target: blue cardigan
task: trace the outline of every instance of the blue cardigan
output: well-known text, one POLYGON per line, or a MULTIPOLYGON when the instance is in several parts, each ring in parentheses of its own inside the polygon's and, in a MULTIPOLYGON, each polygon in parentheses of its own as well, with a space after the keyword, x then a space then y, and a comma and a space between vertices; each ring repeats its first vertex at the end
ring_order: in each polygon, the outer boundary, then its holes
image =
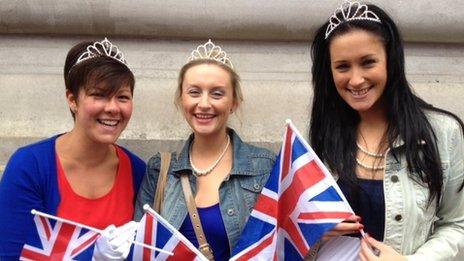
MULTIPOLYGON (((17 260, 30 231, 35 231, 35 225, 33 221, 33 216, 30 212, 32 208, 49 214, 55 215, 60 202, 60 197, 57 178, 55 142, 58 135, 21 148, 16 151, 11 157, 7 165, 0 183, 0 260, 17 260)), ((146 169, 145 162, 135 155, 127 150, 123 148, 129 157, 131 162, 133 178, 134 193, 137 193, 139 187, 146 169)))

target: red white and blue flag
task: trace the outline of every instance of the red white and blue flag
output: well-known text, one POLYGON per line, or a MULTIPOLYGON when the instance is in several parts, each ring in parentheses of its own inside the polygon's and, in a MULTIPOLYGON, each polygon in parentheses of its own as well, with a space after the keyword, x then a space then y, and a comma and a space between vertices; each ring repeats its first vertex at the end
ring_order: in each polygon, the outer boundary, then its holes
POLYGON ((269 178, 259 197, 237 244, 233 252, 232 260, 302 260, 312 247, 322 236, 327 231, 332 229, 335 225, 353 215, 353 212, 335 181, 331 175, 311 148, 289 121, 286 131, 282 147, 269 178))
POLYGON ((195 246, 178 231, 173 227, 163 218, 152 209, 145 205, 146 212, 140 221, 135 241, 172 253, 172 255, 164 252, 157 251, 138 245, 134 245, 132 260, 138 260, 148 261, 155 260, 199 260, 208 261, 195 246))
POLYGON ((52 220, 36 214, 34 216, 34 221, 36 225, 37 232, 30 237, 28 241, 23 247, 20 258, 20 260, 38 260, 91 260, 93 254, 94 244, 98 237, 98 233, 79 226, 52 220))

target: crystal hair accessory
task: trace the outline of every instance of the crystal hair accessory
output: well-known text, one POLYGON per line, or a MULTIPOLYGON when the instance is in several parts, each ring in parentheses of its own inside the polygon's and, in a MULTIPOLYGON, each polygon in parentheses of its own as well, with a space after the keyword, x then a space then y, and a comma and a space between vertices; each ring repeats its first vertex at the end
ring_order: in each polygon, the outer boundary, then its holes
POLYGON ((105 56, 109 57, 120 62, 129 68, 128 64, 124 57, 124 54, 120 51, 116 45, 113 45, 105 36, 105 39, 100 42, 95 42, 94 44, 87 46, 86 51, 79 56, 75 64, 76 65, 82 62, 96 57, 105 56))
POLYGON ((188 62, 196 60, 207 59, 214 60, 224 64, 225 65, 232 69, 234 68, 233 65, 226 52, 222 50, 221 46, 216 45, 209 39, 205 44, 201 45, 199 45, 196 49, 192 51, 188 59, 188 62))
POLYGON ((335 30, 341 23, 353 20, 367 20, 376 22, 381 23, 381 21, 377 15, 373 12, 369 10, 367 5, 356 2, 345 1, 340 7, 335 10, 334 14, 330 17, 328 26, 327 27, 325 35, 326 40, 334 29, 335 30))

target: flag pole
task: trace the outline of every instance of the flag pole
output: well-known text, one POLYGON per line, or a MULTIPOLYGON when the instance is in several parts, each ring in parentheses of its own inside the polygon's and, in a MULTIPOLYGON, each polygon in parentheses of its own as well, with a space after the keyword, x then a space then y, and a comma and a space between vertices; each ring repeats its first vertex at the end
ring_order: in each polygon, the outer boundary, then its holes
MULTIPOLYGON (((85 228, 85 229, 101 234, 103 233, 103 230, 98 229, 94 227, 89 226, 76 222, 66 219, 51 215, 32 209, 30 214, 37 215, 57 221, 68 224, 85 228)), ((166 254, 171 255, 173 255, 173 253, 168 251, 163 250, 143 243, 136 241, 132 241, 131 243, 156 251, 166 254)))
MULTIPOLYGON (((170 229, 172 233, 179 237, 183 239, 185 244, 189 246, 192 251, 196 254, 199 259, 204 261, 208 261, 208 259, 181 233, 168 222, 165 222, 165 226, 170 229)), ((160 215, 147 204, 144 204, 143 209, 144 211, 149 213, 159 219, 163 219, 160 215)))
POLYGON ((37 215, 51 219, 68 224, 85 228, 85 229, 101 234, 103 233, 103 230, 98 229, 94 227, 89 226, 76 222, 62 218, 44 213, 36 210, 34 209, 32 209, 30 214, 37 215))

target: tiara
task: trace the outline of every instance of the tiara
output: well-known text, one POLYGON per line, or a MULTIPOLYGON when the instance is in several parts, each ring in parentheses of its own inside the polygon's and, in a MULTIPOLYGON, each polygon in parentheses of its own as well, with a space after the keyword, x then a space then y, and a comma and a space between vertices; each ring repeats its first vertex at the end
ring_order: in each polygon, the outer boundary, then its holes
POLYGON ((129 68, 128 64, 124 57, 123 53, 119 50, 117 46, 112 44, 105 36, 105 39, 100 42, 96 42, 88 46, 87 47, 85 52, 80 55, 74 65, 76 65, 84 61, 97 57, 106 56, 118 61, 125 65, 128 69, 129 68))
POLYGON ((334 14, 330 17, 328 26, 327 27, 325 35, 326 40, 333 30, 334 30, 342 23, 347 21, 356 20, 367 20, 376 22, 381 23, 381 21, 377 15, 373 11, 368 10, 368 6, 364 4, 360 4, 359 2, 353 2, 345 1, 340 7, 335 10, 334 14))
POLYGON ((192 51, 187 61, 189 62, 191 61, 205 59, 214 60, 219 62, 227 66, 232 69, 233 69, 233 65, 226 52, 222 50, 221 46, 216 45, 209 39, 205 44, 201 45, 199 45, 196 49, 192 51))

